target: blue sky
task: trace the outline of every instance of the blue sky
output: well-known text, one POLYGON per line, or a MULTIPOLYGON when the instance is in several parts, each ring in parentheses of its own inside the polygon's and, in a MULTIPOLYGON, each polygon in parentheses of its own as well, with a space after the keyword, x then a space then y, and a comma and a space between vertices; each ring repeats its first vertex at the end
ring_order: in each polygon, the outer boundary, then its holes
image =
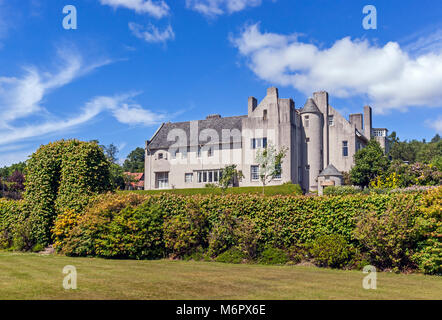
POLYGON ((315 90, 327 90, 330 94, 330 104, 345 115, 362 111, 363 105, 368 104, 374 108, 374 126, 395 130, 402 139, 430 139, 442 129, 442 2, 432 0, 391 0, 387 1, 329 0, 70 0, 0 0, 0 167, 24 160, 42 144, 64 138, 97 139, 103 144, 113 143, 119 147, 121 161, 134 148, 143 146, 163 121, 183 121, 201 119, 216 112, 224 116, 247 114, 247 96, 263 99, 267 87, 278 86, 282 98, 293 98, 298 109, 315 90), (367 3, 377 8, 377 30, 364 30, 362 9, 367 3), (77 30, 65 30, 62 25, 64 5, 75 5, 77 12, 77 30))

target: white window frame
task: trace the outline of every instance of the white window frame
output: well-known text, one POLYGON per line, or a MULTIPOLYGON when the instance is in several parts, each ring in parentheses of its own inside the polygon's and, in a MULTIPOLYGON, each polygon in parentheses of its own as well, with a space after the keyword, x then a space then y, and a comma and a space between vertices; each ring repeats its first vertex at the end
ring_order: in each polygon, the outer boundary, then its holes
POLYGON ((251 177, 250 175, 251 181, 259 181, 259 165, 251 165, 251 170, 250 168, 251 177))

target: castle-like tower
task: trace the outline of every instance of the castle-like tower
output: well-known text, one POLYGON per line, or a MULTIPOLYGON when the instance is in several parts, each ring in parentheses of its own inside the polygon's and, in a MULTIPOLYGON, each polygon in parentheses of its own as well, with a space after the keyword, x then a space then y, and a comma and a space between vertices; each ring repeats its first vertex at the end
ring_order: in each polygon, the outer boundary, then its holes
POLYGON ((303 108, 300 112, 302 121, 302 139, 304 143, 302 148, 304 155, 303 163, 305 164, 304 173, 307 185, 305 186, 307 190, 313 189, 317 189, 317 178, 318 176, 324 168, 323 163, 323 135, 324 117, 318 108, 315 102, 312 98, 309 98, 303 108))

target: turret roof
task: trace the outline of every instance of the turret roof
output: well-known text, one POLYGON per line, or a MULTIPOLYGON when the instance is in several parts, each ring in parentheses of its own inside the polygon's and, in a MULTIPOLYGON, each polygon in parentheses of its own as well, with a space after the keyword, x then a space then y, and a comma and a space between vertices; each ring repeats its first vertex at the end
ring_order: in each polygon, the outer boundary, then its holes
POLYGON ((302 109, 301 109, 300 113, 320 113, 320 111, 317 106, 313 99, 311 98, 309 98, 302 109))

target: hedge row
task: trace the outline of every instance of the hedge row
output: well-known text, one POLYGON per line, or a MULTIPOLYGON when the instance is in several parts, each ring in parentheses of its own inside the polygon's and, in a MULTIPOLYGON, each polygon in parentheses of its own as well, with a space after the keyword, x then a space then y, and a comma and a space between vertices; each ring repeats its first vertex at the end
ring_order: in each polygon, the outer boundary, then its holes
POLYGON ((96 197, 84 213, 69 211, 57 217, 54 230, 56 248, 67 255, 80 256, 96 256, 112 258, 134 258, 138 259, 167 257, 180 258, 199 253, 212 258, 229 253, 236 257, 241 253, 245 259, 254 260, 269 248, 283 249, 288 255, 297 256, 316 252, 315 259, 327 261, 335 259, 325 255, 337 248, 317 249, 338 242, 343 249, 342 240, 346 243, 348 253, 338 249, 340 256, 357 255, 359 260, 366 260, 379 267, 400 270, 418 267, 427 273, 440 273, 441 263, 440 238, 442 233, 440 211, 442 192, 441 186, 426 193, 409 194, 359 195, 324 197, 301 197, 285 196, 265 197, 254 195, 199 196, 120 194, 107 194, 96 197), (337 241, 323 238, 327 236, 336 237, 337 241))

